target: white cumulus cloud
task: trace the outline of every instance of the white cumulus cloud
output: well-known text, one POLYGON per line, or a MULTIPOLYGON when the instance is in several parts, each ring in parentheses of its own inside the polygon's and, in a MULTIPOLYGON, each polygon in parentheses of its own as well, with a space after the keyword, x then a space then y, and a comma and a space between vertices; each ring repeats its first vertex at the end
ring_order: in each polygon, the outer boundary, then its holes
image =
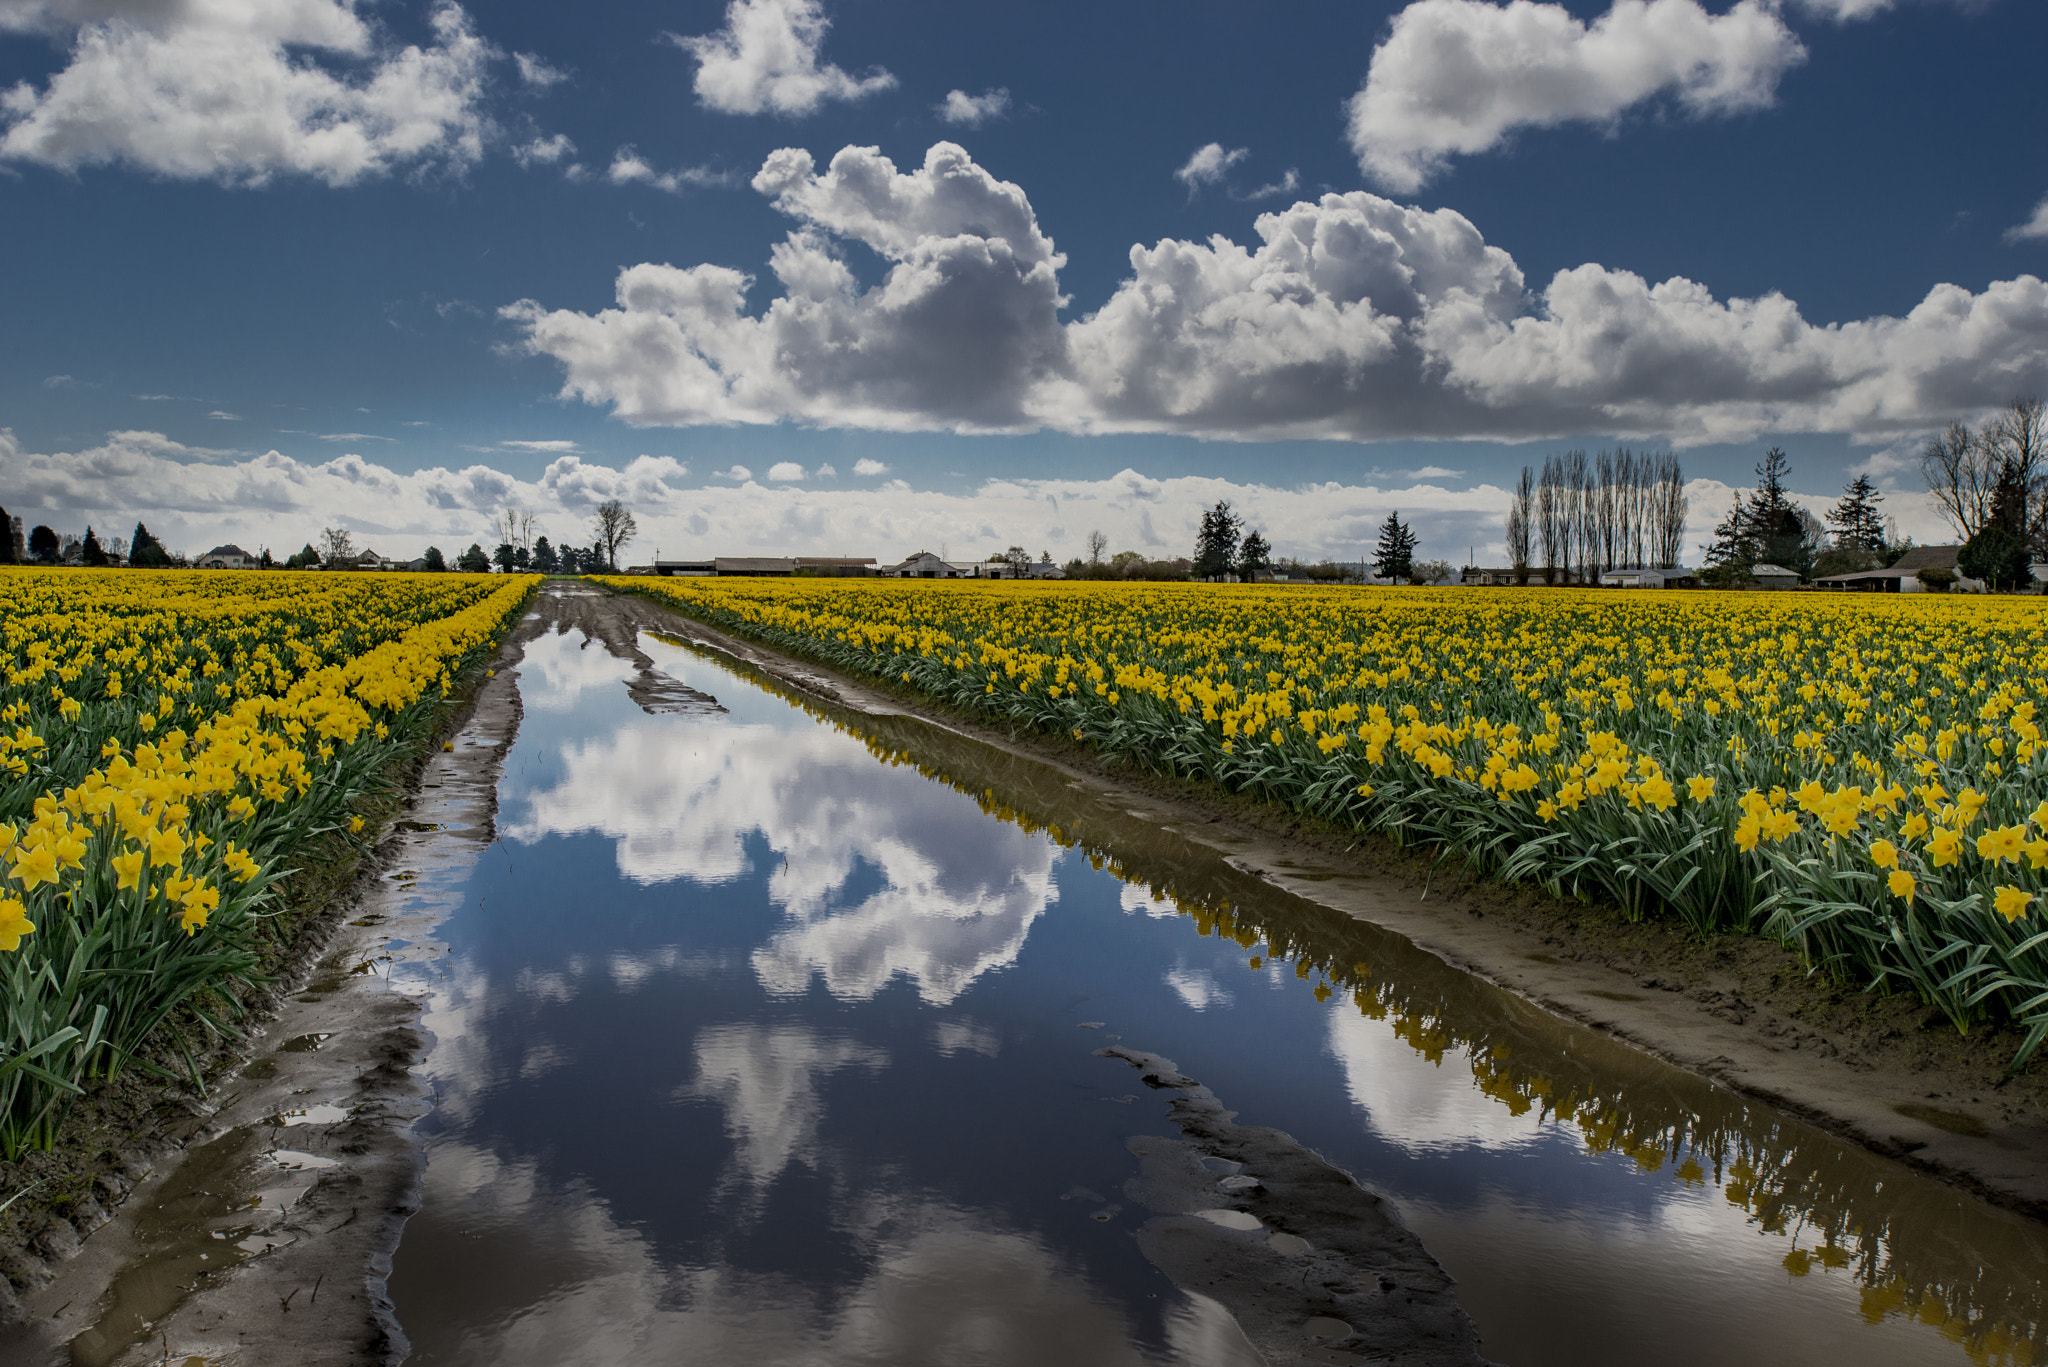
POLYGON ((857 460, 853 468, 856 475, 864 477, 876 477, 887 473, 890 468, 886 463, 870 458, 862 458, 857 460))
POLYGON ((92 0, 0 0, 0 31, 41 32, 67 44, 70 62, 41 86, 23 82, 0 95, 0 157, 68 170, 114 163, 173 178, 258 186, 279 175, 304 175, 336 187, 403 170, 460 170, 480 159, 490 127, 483 102, 492 47, 476 33, 461 8, 444 0, 430 12, 431 43, 399 45, 357 14, 349 0, 92 0))
POLYGON ((1248 148, 1225 149, 1220 143, 1212 142, 1198 149, 1183 166, 1174 172, 1174 178, 1189 186, 1191 192, 1205 185, 1220 183, 1229 170, 1248 156, 1248 148))
POLYGON ((802 481, 805 477, 805 471, 802 465, 795 462, 784 461, 776 463, 770 467, 766 477, 771 481, 785 483, 802 481))
POLYGON ((978 127, 985 122, 1002 117, 1011 107, 1011 96, 1007 88, 992 88, 979 95, 970 96, 962 89, 952 89, 935 109, 942 121, 955 126, 978 127))
POLYGON ((799 149, 773 152, 752 184, 798 224, 768 255, 781 292, 750 310, 751 275, 724 265, 633 265, 618 275, 615 307, 588 314, 521 301, 502 311, 523 330, 525 347, 564 366, 563 395, 602 405, 634 425, 795 422, 877 430, 1168 432, 1237 439, 1445 437, 1527 439, 1594 431, 1683 442, 1744 440, 1765 431, 1841 431, 1877 441, 1928 429, 2048 384, 2048 285, 2028 274, 1972 290, 1940 283, 1906 316, 1814 324, 1783 294, 1727 299, 1684 277, 1659 282, 1589 262, 1532 287, 1513 258, 1453 209, 1423 210, 1365 192, 1330 194, 1256 217, 1252 246, 1223 237, 1131 247, 1129 274, 1097 310, 1062 323, 1061 255, 1041 228, 1023 189, 992 177, 955 144, 940 142, 917 170, 901 172, 874 148, 844 148, 824 173, 799 149), (891 264, 880 281, 863 289, 840 254, 844 243, 865 245, 891 264))
POLYGON ((740 482, 747 482, 753 480, 753 474, 749 468, 738 464, 734 464, 726 470, 719 473, 719 477, 740 482))
POLYGON ((1580 122, 1606 124, 1646 101, 1667 96, 1693 116, 1725 115, 1771 104, 1780 77, 1807 55, 1771 0, 1741 0, 1723 15, 1710 14, 1697 0, 1619 0, 1589 25, 1558 4, 1521 0, 1416 0, 1393 18, 1388 36, 1374 51, 1365 85, 1349 103, 1350 143, 1368 175, 1393 190, 1410 194, 1445 168, 1453 155, 1483 152, 1500 144, 1517 129, 1580 122))
POLYGON ((536 137, 513 148, 514 159, 523 167, 535 165, 554 165, 573 155, 575 151, 575 143, 565 134, 558 133, 547 137, 536 137))
POLYGON ((733 178, 730 174, 705 167, 687 167, 665 172, 659 171, 630 147, 621 147, 607 171, 608 178, 613 185, 644 184, 669 193, 678 193, 685 186, 714 186, 730 184, 733 178))
POLYGON ((896 77, 879 67, 857 78, 831 63, 820 65, 820 48, 829 26, 820 0, 731 0, 723 29, 708 35, 673 39, 699 62, 694 89, 704 107, 731 114, 773 113, 788 116, 807 115, 829 100, 852 101, 896 86, 896 77))
POLYGON ((2005 236, 2008 241, 2018 241, 2027 239, 2048 240, 2048 197, 2044 197, 2042 201, 2036 206, 2030 219, 2008 230, 2005 236))

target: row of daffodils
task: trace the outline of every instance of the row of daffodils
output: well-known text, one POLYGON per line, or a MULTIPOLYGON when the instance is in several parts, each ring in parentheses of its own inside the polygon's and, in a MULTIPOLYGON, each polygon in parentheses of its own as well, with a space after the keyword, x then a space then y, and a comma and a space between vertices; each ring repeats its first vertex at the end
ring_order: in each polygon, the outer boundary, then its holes
POLYGON ((231 1030, 237 989, 249 985, 280 900, 275 885, 317 836, 362 825, 353 808, 388 779, 391 760, 426 739, 458 674, 488 648, 533 589, 534 579, 435 575, 327 576, 8 569, 0 571, 0 966, 6 1016, 0 1023, 0 1150, 9 1159, 50 1142, 67 1103, 88 1079, 159 1064, 140 1052, 160 1025, 182 1010, 203 1028, 231 1030))
POLYGON ((1270 798, 1315 815, 1447 849, 1479 869, 1617 903, 1631 916, 1676 915, 1700 931, 1757 930, 1798 946, 1814 965, 1848 980, 1918 991, 1959 1026, 2004 1019, 2023 1027, 2022 1062, 2048 1033, 2048 758, 2039 706, 2048 684, 2048 606, 2037 598, 1632 594, 1547 590, 1321 590, 1291 587, 905 583, 815 580, 612 580, 659 596, 701 620, 850 669, 909 685, 960 707, 1059 733, 1131 762, 1270 798))

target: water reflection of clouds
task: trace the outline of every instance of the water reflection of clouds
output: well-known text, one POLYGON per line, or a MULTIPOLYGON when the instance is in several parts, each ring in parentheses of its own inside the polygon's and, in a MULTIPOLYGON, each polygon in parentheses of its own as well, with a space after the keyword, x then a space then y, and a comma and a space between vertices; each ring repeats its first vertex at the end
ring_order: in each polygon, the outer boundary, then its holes
POLYGON ((824 1108, 820 1084, 832 1073, 852 1067, 872 1072, 888 1065, 887 1052, 794 1023, 771 1025, 748 1022, 716 1026, 701 1032, 694 1045, 697 1080, 678 1091, 678 1100, 706 1100, 722 1108, 726 1132, 733 1145, 733 1175, 759 1196, 792 1164, 818 1165, 818 1131, 824 1108))
POLYGON ((990 819, 963 796, 910 772, 877 771, 874 759, 859 743, 814 723, 787 728, 722 720, 669 721, 633 718, 604 736, 565 743, 555 786, 509 794, 505 836, 530 845, 553 835, 596 832, 614 841, 619 873, 643 886, 687 878, 698 883, 730 882, 751 875, 746 843, 758 833, 778 855, 766 881, 769 899, 793 919, 754 955, 755 970, 772 993, 801 993, 815 976, 843 1000, 870 999, 898 974, 911 980, 927 1003, 949 1004, 980 975, 1013 963, 1033 923, 1056 898, 1057 847, 1048 839, 990 819), (848 887, 880 883, 848 907, 848 887))
POLYGON ((1536 1107, 1519 1116, 1469 1081, 1464 1085, 1446 1085, 1447 1078, 1470 1077, 1464 1048, 1447 1042, 1443 1064, 1434 1064, 1382 1022, 1370 1019, 1340 997, 1329 1009, 1328 1048, 1342 1069, 1350 1100, 1368 1115, 1373 1130, 1384 1138, 1408 1148, 1514 1148, 1538 1142, 1545 1126, 1536 1107))
POLYGON ((438 1145, 424 1178, 425 1204, 406 1237, 460 1251, 466 1292, 457 1314, 436 1322, 415 1346, 422 1358, 453 1367, 639 1367, 646 1363, 744 1363, 757 1367, 922 1367, 967 1361, 1001 1367, 1261 1367, 1262 1361, 1226 1310, 1203 1296, 1180 1296, 1164 1315, 1164 1351, 1137 1347, 1123 1312, 1092 1294, 1086 1277, 1038 1239, 987 1214, 915 1194, 863 1196, 831 1217, 855 1239, 862 1265, 849 1282, 833 1284, 745 1270, 715 1257, 693 1258, 688 1266, 665 1265, 639 1231, 621 1225, 605 1205, 581 1191, 554 1192, 531 1160, 505 1162, 482 1148, 451 1142, 438 1145))
POLYGON ((600 642, 587 638, 580 632, 560 632, 538 636, 526 644, 520 664, 522 706, 529 710, 551 713, 574 712, 588 694, 615 690, 636 671, 631 663, 613 657, 600 642))

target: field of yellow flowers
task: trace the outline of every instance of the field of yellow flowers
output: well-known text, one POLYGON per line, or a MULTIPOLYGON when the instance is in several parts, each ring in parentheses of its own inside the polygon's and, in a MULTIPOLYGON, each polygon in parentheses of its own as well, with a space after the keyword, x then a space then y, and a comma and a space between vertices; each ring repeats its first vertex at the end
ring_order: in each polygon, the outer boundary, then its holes
POLYGON ((2016 1065, 2048 1039, 2048 762, 2040 708, 2048 687, 2048 606, 2038 599, 1488 590, 1369 591, 1286 587, 615 578, 712 624, 848 669, 912 686, 955 705, 1062 734, 1157 771, 1204 778, 1323 817, 1439 848, 1487 872, 1617 903, 1630 917, 1677 916, 1699 931, 1754 930, 1796 945, 1814 966, 1845 979, 1918 992, 1959 1026, 2008 1019, 2027 1032, 2016 1065))
POLYGON ((216 1031, 255 967, 258 923, 277 909, 273 884, 308 840, 346 824, 361 829, 350 809, 404 746, 420 743, 459 671, 492 642, 537 581, 445 575, 332 575, 0 569, 0 991, 0 1154, 49 1145, 66 1103, 86 1081, 134 1066, 146 1039, 181 1006, 216 1031))

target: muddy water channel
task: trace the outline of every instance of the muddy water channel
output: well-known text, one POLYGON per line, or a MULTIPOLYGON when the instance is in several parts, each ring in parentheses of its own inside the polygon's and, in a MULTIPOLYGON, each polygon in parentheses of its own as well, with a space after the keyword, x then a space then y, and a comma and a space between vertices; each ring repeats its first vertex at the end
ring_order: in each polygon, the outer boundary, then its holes
MULTIPOLYGON (((418 1364, 1259 1363, 1228 1311, 1172 1281, 1143 1251, 1132 1136, 1177 1135, 1163 1094, 1105 1046, 1163 1054, 1250 1124, 1283 1129, 1384 1197, 1451 1275, 1488 1358, 1510 1364, 1942 1363, 2035 1361, 2048 1263, 2044 1230, 1534 1009, 1372 927, 1276 891, 1201 847, 1129 816, 1056 770, 905 717, 875 717, 814 702, 747 668, 650 633, 613 650, 573 629, 532 640, 518 674, 525 716, 500 787, 499 833, 437 935, 447 952, 400 955, 392 973, 416 978, 432 1033, 423 1206, 404 1229, 389 1287, 418 1364)), ((1367 1361, 1305 1337, 1312 1361, 1367 1361)))

